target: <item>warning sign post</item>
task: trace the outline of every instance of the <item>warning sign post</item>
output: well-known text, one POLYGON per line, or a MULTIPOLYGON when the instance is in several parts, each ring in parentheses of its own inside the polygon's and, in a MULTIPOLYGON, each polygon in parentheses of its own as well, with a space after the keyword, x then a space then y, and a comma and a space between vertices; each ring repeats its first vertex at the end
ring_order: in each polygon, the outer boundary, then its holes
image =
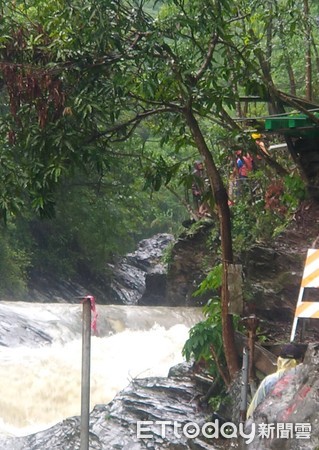
POLYGON ((302 301, 304 293, 305 288, 319 288, 319 249, 308 249, 302 280, 295 313, 290 340, 293 341, 295 336, 298 320, 300 318, 319 318, 319 302, 311 301, 302 301))

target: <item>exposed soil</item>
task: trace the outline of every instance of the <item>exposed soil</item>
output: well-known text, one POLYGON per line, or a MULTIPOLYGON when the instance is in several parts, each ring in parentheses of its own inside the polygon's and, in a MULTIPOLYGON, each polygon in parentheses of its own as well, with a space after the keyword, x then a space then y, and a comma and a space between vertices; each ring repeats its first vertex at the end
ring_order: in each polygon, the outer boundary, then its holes
MULTIPOLYGON (((290 252, 302 254, 306 254, 307 250, 311 248, 319 248, 319 203, 308 200, 303 203, 293 217, 288 227, 273 243, 273 248, 290 252)), ((290 342, 291 326, 287 326, 287 322, 283 321, 272 321, 262 320, 260 323, 260 331, 270 342, 290 342)), ((296 340, 301 340, 306 343, 315 341, 319 342, 319 319, 302 319, 302 325, 303 331, 299 329, 296 335, 296 340)))
POLYGON ((308 200, 308 201, 303 202, 292 218, 290 225, 287 228, 274 242, 274 247, 279 249, 283 247, 292 251, 300 252, 304 252, 305 249, 312 248, 319 248, 319 202, 312 201, 308 200))

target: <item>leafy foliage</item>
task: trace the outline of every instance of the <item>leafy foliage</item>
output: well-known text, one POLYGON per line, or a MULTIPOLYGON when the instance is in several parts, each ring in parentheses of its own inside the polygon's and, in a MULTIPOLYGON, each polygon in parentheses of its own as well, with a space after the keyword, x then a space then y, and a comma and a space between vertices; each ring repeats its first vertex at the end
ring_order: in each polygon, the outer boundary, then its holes
POLYGON ((259 170, 253 173, 249 180, 249 189, 237 198, 231 208, 232 216, 232 228, 233 232, 235 249, 238 253, 243 248, 247 248, 257 240, 261 240, 266 243, 271 241, 278 230, 285 228, 294 212, 302 200, 306 198, 305 186, 300 177, 292 173, 283 178, 273 175, 267 178, 267 172, 259 170))
POLYGON ((208 302, 204 312, 207 319, 198 323, 192 327, 189 333, 189 337, 184 346, 182 352, 187 361, 194 359, 196 363, 205 363, 209 371, 213 376, 218 377, 219 373, 213 356, 211 347, 213 346, 220 363, 224 366, 225 362, 223 353, 222 330, 220 304, 220 300, 213 299, 208 302))
MULTIPOLYGON (((5 4, 2 9, 0 57, 1 61, 2 91, 5 107, 2 111, 0 129, 7 167, 13 161, 18 164, 2 203, 3 211, 20 209, 29 195, 33 209, 43 215, 53 216, 55 185, 71 175, 75 168, 86 169, 93 166, 101 174, 109 164, 110 149, 133 134, 141 121, 148 120, 148 126, 160 133, 162 142, 173 146, 176 151, 194 144, 183 117, 183 111, 190 100, 194 111, 210 124, 206 133, 216 122, 229 130, 239 128, 231 118, 240 94, 255 94, 264 92, 269 83, 269 72, 264 68, 270 57, 271 78, 282 90, 286 87, 280 62, 284 52, 296 65, 296 79, 301 78, 303 72, 301 43, 309 24, 314 26, 312 16, 305 18, 301 12, 302 2, 278 1, 265 5, 258 0, 248 1, 216 1, 205 7, 199 2, 182 2, 156 3, 156 8, 152 10, 152 2, 116 2, 105 0, 73 1, 71 7, 66 0, 52 1, 29 0, 5 4), (24 183, 16 182, 22 176, 24 183), (153 115, 160 116, 152 122, 153 115)), ((166 184, 174 172, 163 172, 163 156, 159 156, 157 169, 147 173, 147 180, 157 190, 163 179, 166 184)), ((311 30, 315 39, 318 34, 315 25, 311 30)), ((317 6, 311 5, 313 12, 317 6)))
MULTIPOLYGON (((221 373, 220 371, 224 369, 226 364, 225 359, 222 334, 221 303, 219 297, 212 297, 203 308, 203 312, 206 319, 198 323, 191 328, 189 332, 189 337, 184 346, 182 352, 187 361, 194 359, 195 363, 205 366, 213 377, 220 380, 221 373)), ((198 295, 215 290, 215 291, 221 287, 222 279, 222 266, 217 264, 209 273, 200 285, 198 290, 193 295, 198 295)))
POLYGON ((27 287, 27 272, 31 264, 31 257, 28 245, 20 239, 15 226, 10 223, 9 222, 7 230, 0 226, 0 252, 1 256, 0 261, 0 278, 1 276, 0 293, 1 296, 22 296, 25 294, 27 287))

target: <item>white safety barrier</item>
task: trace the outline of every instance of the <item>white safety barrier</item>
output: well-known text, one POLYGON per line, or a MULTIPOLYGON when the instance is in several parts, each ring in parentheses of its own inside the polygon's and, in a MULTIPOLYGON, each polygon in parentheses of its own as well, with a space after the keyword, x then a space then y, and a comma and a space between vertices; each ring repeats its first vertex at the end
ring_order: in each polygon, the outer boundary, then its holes
POLYGON ((295 336, 297 326, 298 318, 319 318, 319 302, 305 301, 304 303, 302 300, 304 293, 304 288, 319 288, 319 249, 308 249, 303 275, 294 318, 291 335, 291 341, 293 341, 295 336))

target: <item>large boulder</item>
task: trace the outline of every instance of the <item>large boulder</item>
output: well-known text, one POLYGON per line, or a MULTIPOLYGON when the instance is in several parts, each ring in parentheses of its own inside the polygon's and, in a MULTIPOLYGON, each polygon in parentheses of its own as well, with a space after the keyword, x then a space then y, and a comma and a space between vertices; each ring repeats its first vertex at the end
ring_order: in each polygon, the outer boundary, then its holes
POLYGON ((210 269, 215 263, 220 262, 218 251, 220 244, 219 234, 217 225, 211 220, 204 220, 197 223, 180 235, 176 241, 170 253, 169 267, 167 275, 167 286, 166 303, 173 306, 192 306, 204 304, 211 295, 211 293, 206 297, 194 297, 193 294, 198 288, 199 283, 205 278, 210 269))
POLYGON ((109 293, 110 303, 129 304, 156 305, 164 305, 166 296, 166 281, 167 265, 163 261, 163 255, 164 251, 174 239, 170 234, 161 233, 140 242, 136 251, 128 254, 114 266, 110 266, 112 273, 112 280, 109 293))
POLYGON ((244 270, 246 287, 249 291, 250 300, 249 309, 264 319, 283 321, 292 320, 294 316, 294 311, 299 292, 305 258, 307 250, 303 253, 297 252, 291 252, 284 248, 275 248, 261 244, 253 246, 242 254, 242 258, 244 270))

